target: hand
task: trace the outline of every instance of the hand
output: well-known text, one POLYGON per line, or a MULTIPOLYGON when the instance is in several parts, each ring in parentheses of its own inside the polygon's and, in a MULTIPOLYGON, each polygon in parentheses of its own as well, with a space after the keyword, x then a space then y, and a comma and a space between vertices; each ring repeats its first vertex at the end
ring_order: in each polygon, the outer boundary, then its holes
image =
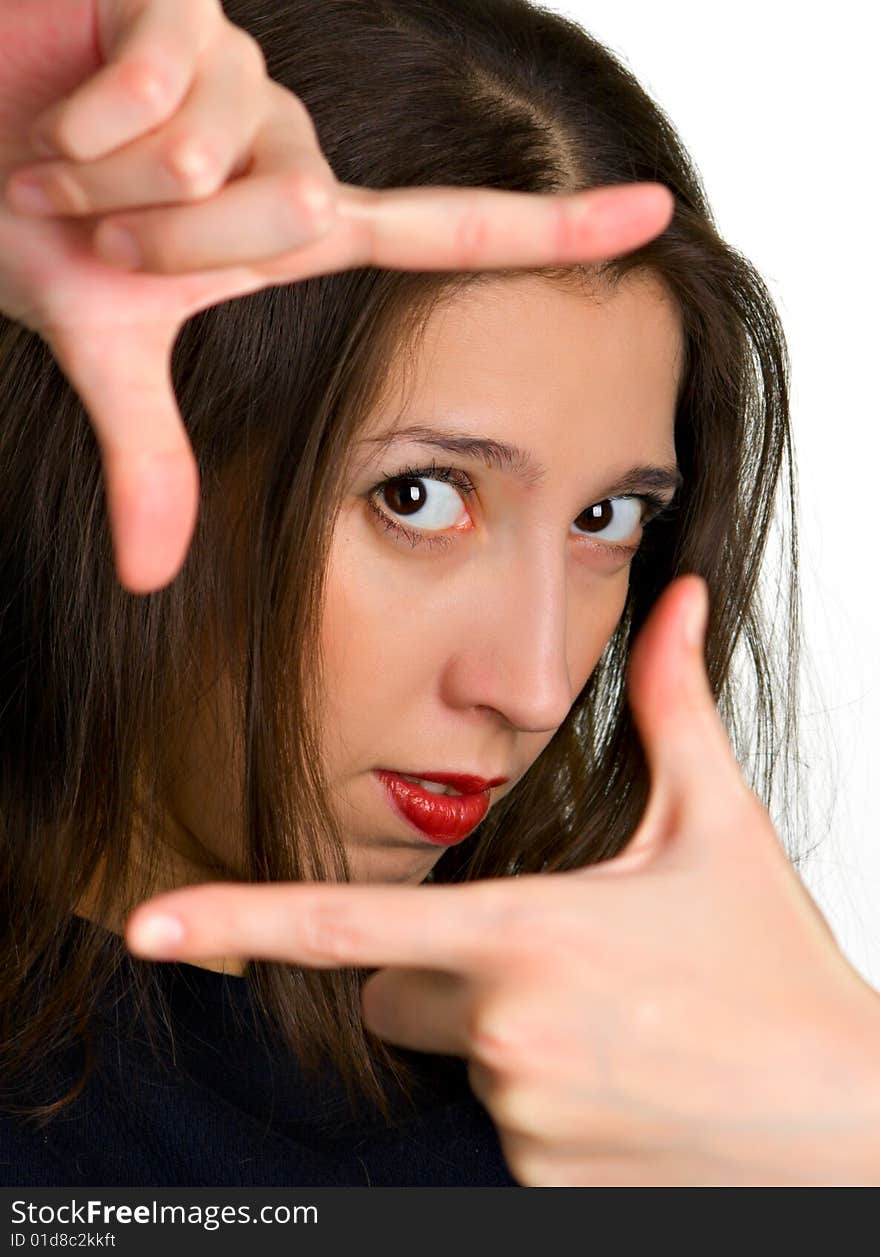
POLYGON ((137 906, 126 923, 126 941, 132 952, 164 958, 256 957, 312 967, 378 967, 361 988, 364 1024, 382 1038, 406 1048, 466 1057, 471 1085, 495 1123, 512 1174, 525 1185, 880 1184, 880 1089, 877 1085, 880 1026, 876 994, 843 957, 824 918, 788 861, 766 810, 744 782, 714 704, 699 644, 686 644, 681 627, 705 606, 705 582, 687 575, 665 589, 634 646, 628 678, 629 697, 650 769, 650 793, 645 813, 628 847, 617 858, 579 870, 444 886, 203 885, 170 891, 137 906), (149 923, 158 914, 183 922, 183 942, 148 950, 149 923))
POLYGON ((409 188, 380 191, 338 183, 319 147, 312 120, 299 98, 268 78, 259 44, 225 18, 219 0, 4 0, 0 10, 0 48, 15 48, 15 57, 0 56, 0 180, 8 203, 0 206, 0 310, 42 335, 89 413, 101 451, 118 578, 132 593, 154 591, 176 577, 188 550, 198 510, 198 468, 173 392, 169 358, 183 322, 207 307, 271 286, 359 267, 428 270, 475 270, 599 260, 632 250, 666 229, 675 201, 662 184, 628 185, 572 195, 537 195, 485 189, 409 188), (41 176, 51 205, 49 216, 27 209, 15 192, 27 174, 41 176), (128 270, 113 245, 114 228, 127 226, 142 256, 140 269, 128 270), (59 159, 37 162, 36 134, 53 143, 59 159))

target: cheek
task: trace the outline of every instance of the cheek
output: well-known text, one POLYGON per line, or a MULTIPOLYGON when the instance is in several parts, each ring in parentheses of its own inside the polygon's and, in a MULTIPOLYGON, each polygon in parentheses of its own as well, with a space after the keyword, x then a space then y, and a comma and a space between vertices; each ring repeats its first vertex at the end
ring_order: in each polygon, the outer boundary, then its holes
POLYGON ((406 696, 414 691, 413 675, 421 655, 417 647, 418 627, 411 612, 392 587, 368 549, 343 531, 334 544, 328 572, 321 636, 326 681, 325 702, 325 726, 330 744, 339 743, 344 732, 346 753, 359 757, 365 746, 374 745, 376 730, 406 710, 406 696))
POLYGON ((321 636, 329 695, 346 719, 357 719, 360 710, 376 712, 376 705, 405 711, 416 679, 431 675, 431 661, 441 657, 456 629, 451 626, 447 586, 430 564, 407 563, 406 555, 377 540, 374 529, 356 505, 343 514, 335 534, 329 561, 321 636))

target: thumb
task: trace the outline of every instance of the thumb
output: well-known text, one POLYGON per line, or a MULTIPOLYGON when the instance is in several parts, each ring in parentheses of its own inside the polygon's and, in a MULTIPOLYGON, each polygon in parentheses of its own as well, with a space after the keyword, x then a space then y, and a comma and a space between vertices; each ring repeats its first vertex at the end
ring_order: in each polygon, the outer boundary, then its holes
POLYGON ((709 611, 708 587, 702 577, 691 573, 672 582, 660 595, 633 647, 627 677, 628 697, 650 772, 649 802, 637 832, 622 854, 628 859, 642 859, 675 832, 696 830, 704 846, 737 801, 754 800, 740 770, 714 700, 705 665, 705 637, 709 611))
POLYGON ((198 512, 199 484, 198 466, 175 397, 170 369, 171 353, 178 328, 161 325, 121 323, 115 326, 46 329, 42 333, 86 408, 100 446, 117 574, 121 584, 133 593, 153 592, 171 582, 182 566, 191 541, 198 512))

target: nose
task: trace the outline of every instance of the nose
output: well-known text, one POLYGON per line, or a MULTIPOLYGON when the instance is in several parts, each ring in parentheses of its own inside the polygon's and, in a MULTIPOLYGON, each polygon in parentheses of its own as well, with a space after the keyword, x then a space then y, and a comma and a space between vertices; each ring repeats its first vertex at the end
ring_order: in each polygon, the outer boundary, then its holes
POLYGON ((574 700, 567 658, 568 618, 565 554, 552 551, 549 541, 519 553, 508 563, 497 565, 488 579, 484 568, 474 591, 469 624, 457 623, 457 634, 446 676, 447 701, 459 707, 486 707, 497 711, 511 725, 524 732, 552 732, 564 721, 574 700))

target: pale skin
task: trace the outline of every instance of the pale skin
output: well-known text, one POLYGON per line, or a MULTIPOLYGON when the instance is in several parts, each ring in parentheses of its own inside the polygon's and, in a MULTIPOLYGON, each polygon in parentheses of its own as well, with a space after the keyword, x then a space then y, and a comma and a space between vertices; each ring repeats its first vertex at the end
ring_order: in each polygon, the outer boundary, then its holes
MULTIPOLYGON (((646 811, 625 853, 592 869, 458 885, 199 885, 173 889, 137 907, 124 926, 134 954, 187 960, 261 957, 299 965, 378 967, 362 989, 364 1022, 390 1043, 466 1057, 472 1086, 495 1122, 511 1171, 522 1184, 879 1184, 878 996, 846 961, 821 914, 786 860, 769 815, 744 782, 711 697, 699 635, 683 631, 705 614, 705 584, 686 575, 665 589, 634 646, 627 693, 648 760, 651 791, 646 811), (150 946, 148 925, 159 913, 182 924, 182 941, 150 946)), ((108 2, 98 7, 115 63, 96 75, 72 27, 93 17, 88 0, 54 5, 71 57, 55 88, 69 92, 84 78, 88 90, 51 110, 51 91, 25 109, 27 54, 0 81, 3 176, 35 155, 16 140, 42 111, 82 199, 63 217, 34 218, 0 209, 0 308, 41 331, 89 408, 104 455, 120 578, 132 590, 154 589, 174 575, 188 543, 196 497, 178 414, 163 372, 177 328, 195 310, 271 283, 363 264, 484 270, 613 256, 665 229, 669 194, 648 186, 562 199, 419 189, 378 195, 334 185, 300 111, 281 98, 211 3, 108 2), (292 208, 305 170, 330 194, 335 216, 319 240, 297 248, 272 236, 279 196, 292 208), (202 132, 233 137, 208 185, 169 188, 165 148, 202 132), (94 256, 104 216, 119 210, 139 229, 146 269, 125 274, 94 256), (132 64, 151 42, 176 63, 176 88, 157 103, 138 103, 132 64), (236 61, 242 55, 241 130, 212 126, 211 76, 236 61), (231 170, 246 169, 247 125, 277 142, 265 167, 225 188, 231 170), (206 107, 174 127, 182 81, 204 77, 206 107), (131 388, 119 361, 135 373, 149 402, 141 413, 120 413, 119 398, 131 388), (175 470, 150 507, 147 464, 175 470), (252 196, 266 215, 246 217, 228 197, 252 196), (113 352, 89 353, 96 332, 114 337, 113 352), (598 224, 601 196, 611 217, 598 224)), ((390 846, 391 827, 362 785, 380 737, 382 759, 418 748, 433 765, 463 744, 477 771, 522 775, 557 727, 620 615, 628 574, 576 553, 571 523, 631 461, 670 457, 677 328, 660 291, 636 283, 602 306, 527 279, 488 287, 431 327, 420 396, 435 424, 450 420, 435 403, 456 404, 455 426, 521 443, 549 468, 544 484, 527 492, 497 473, 481 473, 478 493, 463 504, 474 524, 447 550, 421 554, 368 527, 356 485, 337 528, 325 640, 339 662, 344 744, 329 744, 360 880, 421 880, 434 853, 390 846), (401 739, 399 694, 390 725, 378 729, 367 669, 392 636, 372 582, 380 576, 403 591, 408 614, 423 616, 428 646, 411 675, 418 700, 401 739), (460 329, 489 343, 501 324, 532 351, 545 325, 553 358, 538 370, 527 353, 515 388, 488 371, 477 396, 456 375, 472 352, 460 329), (586 332, 603 356, 574 366, 586 332), (651 343, 654 367, 626 358, 632 346, 651 343), (364 630, 364 649, 341 632, 352 613, 364 630), (355 581, 346 566, 356 554, 371 565, 355 581), (374 716, 350 718, 367 696, 374 716), (482 615, 471 615, 478 582, 482 615)), ((41 0, 6 5, 0 25, 14 19, 39 43, 41 0)))

